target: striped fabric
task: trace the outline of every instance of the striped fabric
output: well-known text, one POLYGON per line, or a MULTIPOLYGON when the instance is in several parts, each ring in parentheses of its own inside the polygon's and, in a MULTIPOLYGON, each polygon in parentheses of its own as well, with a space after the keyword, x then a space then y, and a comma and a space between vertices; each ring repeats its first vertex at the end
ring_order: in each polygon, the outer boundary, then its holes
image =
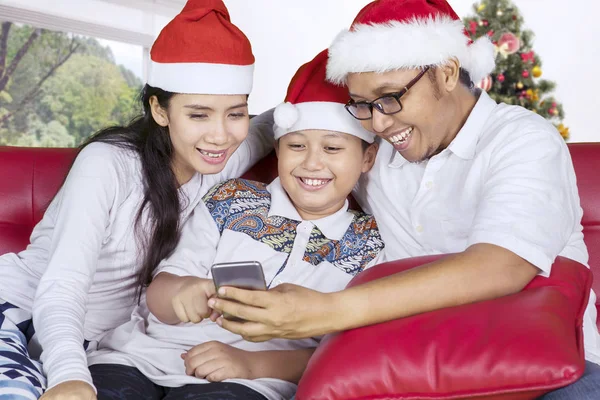
POLYGON ((29 358, 27 343, 33 333, 31 314, 9 303, 0 301, 0 400, 34 400, 39 398, 43 392, 45 384, 45 379, 41 371, 41 364, 29 358))

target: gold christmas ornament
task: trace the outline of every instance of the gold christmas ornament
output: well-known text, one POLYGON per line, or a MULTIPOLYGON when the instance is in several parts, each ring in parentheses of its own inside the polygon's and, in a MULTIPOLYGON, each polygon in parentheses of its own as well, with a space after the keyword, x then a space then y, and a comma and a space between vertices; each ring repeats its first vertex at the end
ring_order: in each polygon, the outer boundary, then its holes
POLYGON ((524 86, 522 82, 518 82, 516 85, 517 89, 521 90, 521 88, 522 90, 524 86))
POLYGON ((486 8, 486 4, 485 3, 481 3, 477 8, 478 13, 479 12, 481 12, 486 8))
POLYGON ((568 139, 569 137, 569 128, 564 125, 565 124, 560 123, 557 127, 557 129, 563 138, 564 139, 568 139))
POLYGON ((496 14, 498 15, 496 16, 502 16, 503 15, 503 11, 502 10, 498 10, 496 14))
POLYGON ((538 78, 542 75, 542 69, 538 66, 534 66, 531 71, 532 71, 532 73, 533 77, 538 78))

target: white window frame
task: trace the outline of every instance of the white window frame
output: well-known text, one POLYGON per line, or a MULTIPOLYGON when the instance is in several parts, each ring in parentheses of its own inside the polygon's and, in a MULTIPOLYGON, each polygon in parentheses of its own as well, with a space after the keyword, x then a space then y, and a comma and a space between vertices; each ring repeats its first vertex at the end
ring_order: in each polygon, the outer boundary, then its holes
POLYGON ((186 3, 186 0, 100 0, 105 2, 127 7, 145 11, 150 8, 153 14, 172 17, 180 11, 186 3))
MULTIPOLYGON (((150 58, 149 54, 151 45, 154 41, 154 37, 148 34, 117 28, 95 23, 85 22, 74 19, 44 13, 37 11, 6 5, 0 4, 0 19, 13 22, 27 24, 34 27, 69 33, 73 33, 92 37, 138 45, 142 47, 143 77, 144 82, 147 81, 150 58)), ((117 3, 120 1, 116 0, 113 2, 117 3)))

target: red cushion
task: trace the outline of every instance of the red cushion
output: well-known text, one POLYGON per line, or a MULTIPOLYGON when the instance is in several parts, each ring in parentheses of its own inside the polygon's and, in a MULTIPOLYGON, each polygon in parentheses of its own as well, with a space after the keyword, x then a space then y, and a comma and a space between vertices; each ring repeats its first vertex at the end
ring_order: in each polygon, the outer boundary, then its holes
MULTIPOLYGON (((376 325, 356 329, 326 337, 312 358, 298 388, 297 399, 463 399, 533 399, 549 391, 572 383, 583 374, 585 364, 582 333, 582 317, 588 300, 592 279, 591 271, 574 261, 558 257, 549 278, 537 277, 520 293, 493 300, 440 310, 376 325)), ((442 256, 428 256, 401 260, 376 266, 358 275, 348 286, 353 286, 433 261, 442 256)))
POLYGON ((242 178, 256 181, 265 183, 269 183, 275 179, 278 175, 277 158, 274 150, 266 156, 257 163, 248 171, 242 175, 242 178))

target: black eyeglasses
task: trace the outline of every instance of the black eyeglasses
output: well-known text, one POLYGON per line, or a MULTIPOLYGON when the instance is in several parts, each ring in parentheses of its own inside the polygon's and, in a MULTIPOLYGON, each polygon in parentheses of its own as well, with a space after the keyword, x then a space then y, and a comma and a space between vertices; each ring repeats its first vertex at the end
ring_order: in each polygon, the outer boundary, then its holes
POLYGON ((390 115, 400 112, 403 108, 400 98, 413 86, 414 86, 429 69, 431 67, 427 66, 399 92, 386 94, 372 101, 360 101, 356 102, 353 100, 348 101, 345 106, 346 110, 355 118, 359 120, 368 120, 372 118, 374 109, 385 115, 390 115))

